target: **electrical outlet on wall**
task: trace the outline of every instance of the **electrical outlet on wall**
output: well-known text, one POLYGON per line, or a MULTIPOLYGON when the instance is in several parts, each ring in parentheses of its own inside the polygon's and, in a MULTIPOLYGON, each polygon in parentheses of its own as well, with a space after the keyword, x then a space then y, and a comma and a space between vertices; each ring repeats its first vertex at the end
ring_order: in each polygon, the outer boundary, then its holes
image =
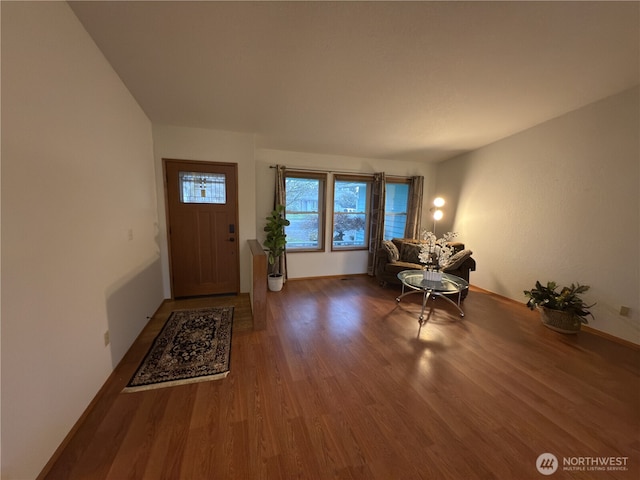
POLYGON ((622 316, 628 317, 630 314, 630 307, 626 306, 621 306, 620 309, 619 314, 622 316))
POLYGON ((110 334, 108 330, 104 333, 104 345, 105 347, 109 345, 110 341, 110 334))

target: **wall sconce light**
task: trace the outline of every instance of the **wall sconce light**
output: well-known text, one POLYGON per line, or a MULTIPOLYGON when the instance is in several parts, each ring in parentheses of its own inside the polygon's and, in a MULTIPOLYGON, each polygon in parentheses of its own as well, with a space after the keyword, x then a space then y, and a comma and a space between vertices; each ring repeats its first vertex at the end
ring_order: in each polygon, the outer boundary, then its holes
POLYGON ((445 200, 440 197, 435 198, 433 204, 435 206, 430 209, 430 213, 431 211, 434 222, 433 230, 434 236, 436 232, 436 222, 443 218, 443 210, 440 209, 445 205, 445 200))

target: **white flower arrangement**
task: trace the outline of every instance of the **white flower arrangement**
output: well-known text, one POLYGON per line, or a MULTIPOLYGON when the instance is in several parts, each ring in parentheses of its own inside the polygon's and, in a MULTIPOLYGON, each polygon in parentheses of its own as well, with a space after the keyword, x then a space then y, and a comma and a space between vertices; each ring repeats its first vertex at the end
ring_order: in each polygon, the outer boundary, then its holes
POLYGON ((422 243, 419 255, 419 259, 421 263, 425 264, 427 269, 438 269, 444 267, 453 253, 453 248, 446 244, 459 234, 455 232, 448 232, 438 239, 434 233, 429 231, 424 230, 422 234, 423 243, 422 243))

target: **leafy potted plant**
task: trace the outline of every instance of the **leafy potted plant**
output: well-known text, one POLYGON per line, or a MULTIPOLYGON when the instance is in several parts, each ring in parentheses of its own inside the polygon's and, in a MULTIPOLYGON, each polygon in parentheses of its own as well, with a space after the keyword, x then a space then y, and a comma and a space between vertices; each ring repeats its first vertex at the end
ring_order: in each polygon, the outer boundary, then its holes
POLYGON ((588 305, 582 300, 581 295, 590 289, 588 285, 572 284, 568 287, 562 287, 559 292, 556 282, 550 281, 545 287, 537 280, 535 286, 532 290, 525 290, 524 293, 528 298, 526 306, 532 310, 538 308, 543 324, 549 328, 564 333, 576 333, 581 329, 581 325, 588 323, 587 316, 593 316, 589 310, 594 304, 588 305))
POLYGON ((271 291, 278 291, 282 289, 283 283, 283 276, 280 272, 280 257, 285 252, 286 246, 286 236, 284 227, 290 225, 290 221, 284 218, 285 205, 277 205, 268 217, 266 217, 267 222, 264 228, 266 234, 266 238, 263 244, 268 251, 269 274, 268 279, 268 286, 271 291))

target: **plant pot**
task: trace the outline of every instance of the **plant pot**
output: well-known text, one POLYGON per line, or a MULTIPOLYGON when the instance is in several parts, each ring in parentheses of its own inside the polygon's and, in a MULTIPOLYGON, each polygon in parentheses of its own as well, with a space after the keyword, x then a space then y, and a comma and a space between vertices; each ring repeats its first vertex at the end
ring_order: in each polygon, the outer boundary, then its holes
POLYGON ((539 310, 542 322, 545 326, 555 331, 567 334, 575 334, 580 331, 582 322, 579 317, 564 311, 555 310, 544 307, 539 307, 538 310, 539 310))
POLYGON ((284 279, 283 275, 279 274, 269 274, 268 277, 268 289, 271 291, 276 292, 282 290, 284 281, 284 279))

